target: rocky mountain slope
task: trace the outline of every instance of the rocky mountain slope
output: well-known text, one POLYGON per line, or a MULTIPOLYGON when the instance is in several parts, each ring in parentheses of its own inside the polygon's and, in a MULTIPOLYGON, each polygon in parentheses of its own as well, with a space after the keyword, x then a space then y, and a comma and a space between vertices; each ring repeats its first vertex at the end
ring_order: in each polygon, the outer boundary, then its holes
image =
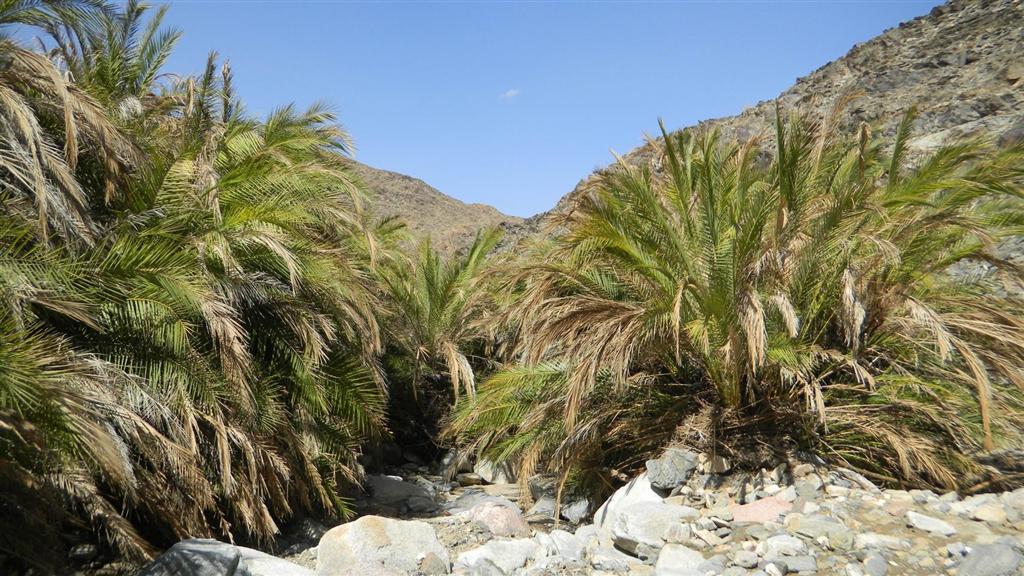
POLYGON ((521 218, 503 214, 493 207, 481 204, 466 204, 441 192, 419 179, 353 162, 353 170, 371 193, 375 207, 382 216, 399 216, 407 225, 414 239, 419 240, 429 235, 438 250, 450 253, 468 247, 479 229, 492 226, 507 227, 519 225, 521 218))
MULTIPOLYGON (((840 126, 852 130, 865 121, 886 136, 892 136, 903 113, 914 105, 919 111, 910 153, 931 150, 953 139, 977 135, 1000 139, 1004 144, 1024 137, 1024 4, 1019 0, 953 0, 926 15, 892 28, 875 38, 853 47, 846 55, 799 79, 794 86, 773 100, 761 102, 735 116, 701 122, 700 127, 717 127, 724 138, 747 139, 754 136, 764 136, 764 145, 770 149, 777 104, 785 110, 797 109, 820 115, 832 109, 838 99, 857 96, 845 109, 840 126)), ((594 178, 584 179, 550 211, 527 219, 507 235, 506 244, 540 233, 553 215, 571 209, 574 199, 594 178)), ((653 148, 649 143, 625 155, 625 161, 639 164, 653 161, 653 148)))

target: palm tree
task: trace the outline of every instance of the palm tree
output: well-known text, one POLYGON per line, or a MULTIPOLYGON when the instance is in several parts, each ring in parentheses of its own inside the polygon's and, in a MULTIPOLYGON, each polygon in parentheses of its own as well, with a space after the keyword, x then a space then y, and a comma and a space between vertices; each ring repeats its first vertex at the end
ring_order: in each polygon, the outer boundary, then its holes
POLYGON ((61 18, 43 20, 41 26, 49 35, 54 45, 50 52, 70 74, 77 85, 86 89, 122 118, 132 118, 144 113, 143 100, 153 97, 164 65, 183 34, 180 30, 163 26, 163 21, 170 6, 162 5, 150 16, 151 6, 138 0, 129 0, 125 5, 99 11, 75 11, 61 10, 61 18))
MULTIPOLYGON (((381 347, 368 266, 369 256, 358 249, 365 235, 358 218, 359 192, 353 189, 336 150, 344 146, 328 110, 316 106, 300 114, 290 106, 271 114, 264 123, 235 117, 223 123, 197 105, 192 108, 204 121, 180 120, 203 130, 206 138, 189 136, 143 180, 138 197, 148 199, 148 208, 114 227, 93 252, 96 267, 118 290, 101 304, 107 331, 89 337, 89 344, 127 373, 143 377, 166 401, 183 428, 174 440, 216 464, 207 492, 223 494, 217 513, 223 515, 222 526, 264 540, 277 532, 277 521, 291 515, 293 507, 332 514, 348 512, 337 489, 361 478, 356 459, 362 442, 383 434, 383 387, 374 360, 381 347), (298 501, 283 488, 292 484, 298 501)), ((183 493, 169 493, 146 505, 179 536, 210 532, 206 505, 188 506, 183 493)))
MULTIPOLYGON (((812 122, 795 116, 786 123, 779 117, 775 158, 766 165, 757 161, 757 141, 725 146, 714 132, 666 134, 658 146, 663 172, 622 163, 598 179, 563 221, 565 230, 543 262, 528 261, 507 285, 522 290, 521 299, 506 315, 522 325, 521 355, 529 367, 557 357, 567 370, 559 392, 564 443, 591 433, 595 400, 616 406, 639 385, 689 399, 689 407, 668 422, 694 443, 722 437, 725 431, 752 433, 765 427, 802 444, 815 443, 828 455, 883 481, 954 487, 974 468, 969 453, 1021 439, 1024 354, 1022 302, 1017 294, 994 290, 992 276, 950 276, 946 271, 956 263, 985 262, 1008 281, 1019 281, 1018 269, 992 252, 998 241, 1021 233, 1021 147, 998 152, 977 141, 944 148, 909 170, 904 165, 913 114, 906 116, 891 150, 886 154, 864 126, 857 139, 842 138, 832 121, 812 122)), ((532 434, 552 405, 547 400, 521 410, 510 422, 515 436, 532 434)), ((454 432, 471 428, 476 415, 468 407, 454 432)), ((529 452, 506 450, 505 456, 526 457, 529 452)), ((729 449, 727 436, 717 449, 729 449)))
MULTIPOLYGON (((143 6, 131 3, 120 16, 109 10, 94 13, 104 31, 119 30, 121 45, 63 64, 88 74, 82 85, 68 79, 49 59, 6 40, 0 59, 0 330, 0 474, 8 485, 53 504, 63 501, 123 556, 140 561, 174 538, 215 534, 267 541, 297 509, 331 515, 348 513, 342 492, 361 477, 357 456, 363 443, 385 435, 383 378, 376 360, 382 346, 372 268, 385 251, 376 237, 390 233, 390 223, 375 224, 348 172, 349 141, 328 108, 316 105, 301 113, 289 105, 261 121, 246 116, 230 89, 230 69, 211 58, 203 76, 183 79, 161 99, 146 98, 161 58, 145 46, 167 46, 158 23, 140 27, 143 6), (142 97, 143 118, 111 122, 101 102, 113 107, 130 97, 142 97), (143 146, 127 134, 146 132, 143 146), (148 525, 145 537, 134 528, 133 521, 148 525)), ((70 2, 0 4, 2 17, 69 18, 69 24, 53 23, 50 29, 68 31, 87 16, 62 12, 70 2)), ((18 521, 39 525, 46 522, 16 515, 2 525, 4 551, 32 562, 52 562, 37 552, 51 547, 15 534, 18 521)))
POLYGON ((479 321, 480 314, 487 308, 489 295, 483 275, 488 262, 487 256, 501 238, 500 229, 489 229, 478 233, 473 243, 463 254, 445 259, 434 250, 429 240, 421 242, 416 260, 399 260, 382 273, 388 296, 394 308, 390 322, 390 340, 412 359, 414 388, 419 386, 427 376, 446 370, 455 402, 460 398, 460 389, 471 398, 475 395, 476 388, 474 371, 467 355, 467 346, 482 341, 486 334, 479 321))
POLYGON ((97 232, 89 210, 95 205, 113 199, 130 165, 137 160, 137 150, 109 120, 103 108, 85 92, 66 80, 59 70, 46 58, 20 46, 12 40, 0 38, 0 176, 17 184, 0 191, 16 211, 24 215, 34 214, 39 235, 44 242, 54 233, 65 240, 89 243, 97 232), (98 195, 81 186, 78 171, 91 169, 78 166, 82 156, 92 159, 103 169, 93 172, 102 185, 98 195))

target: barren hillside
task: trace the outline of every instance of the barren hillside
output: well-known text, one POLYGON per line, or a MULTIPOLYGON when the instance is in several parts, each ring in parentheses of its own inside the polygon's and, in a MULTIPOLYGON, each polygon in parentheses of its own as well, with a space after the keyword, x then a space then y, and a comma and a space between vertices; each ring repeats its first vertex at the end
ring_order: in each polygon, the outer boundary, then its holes
POLYGON ((471 243, 479 229, 491 226, 510 227, 522 223, 522 218, 506 215, 491 206, 480 204, 467 204, 444 194, 420 179, 397 173, 375 168, 356 162, 354 166, 356 173, 371 192, 376 209, 384 216, 398 216, 407 224, 415 240, 430 236, 436 248, 444 252, 458 251, 471 243))
MULTIPOLYGON (((796 108, 818 114, 831 110, 837 99, 850 95, 859 96, 846 109, 841 125, 851 129, 866 121, 885 135, 892 135, 903 112, 916 105, 919 113, 915 128, 917 136, 911 146, 919 151, 932 149, 956 137, 979 135, 999 139, 1003 145, 1024 137, 1024 4, 1019 0, 954 0, 925 15, 891 29, 873 39, 853 47, 845 56, 812 72, 774 100, 761 102, 737 115, 703 122, 699 126, 716 126, 725 138, 745 139, 757 135, 764 135, 767 147, 772 145, 772 129, 777 104, 787 111, 796 108)), ((572 199, 585 188, 591 177, 584 179, 550 211, 527 219, 506 236, 506 245, 541 232, 549 215, 572 208, 572 199)), ((624 155, 628 162, 640 163, 652 161, 652 147, 647 144, 624 155)))

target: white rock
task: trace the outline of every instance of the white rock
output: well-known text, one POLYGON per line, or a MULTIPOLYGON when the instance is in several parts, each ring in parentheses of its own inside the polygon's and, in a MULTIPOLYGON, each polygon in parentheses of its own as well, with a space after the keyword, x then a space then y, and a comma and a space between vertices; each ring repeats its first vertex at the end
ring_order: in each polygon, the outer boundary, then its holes
POLYGON ((737 565, 744 568, 755 568, 760 560, 755 552, 744 550, 739 550, 733 556, 733 562, 737 565))
POLYGON ((1001 576, 1015 574, 1024 561, 1024 557, 1010 546, 1003 544, 986 544, 976 546, 967 554, 959 568, 958 575, 963 576, 1001 576))
POLYGON ((875 533, 863 533, 855 535, 854 544, 855 549, 881 549, 898 550, 911 548, 910 542, 893 536, 875 533))
POLYGON ((906 517, 908 525, 931 533, 945 536, 949 536, 956 533, 956 529, 951 525, 943 520, 924 515, 911 510, 906 512, 906 517))
POLYGON ((1007 520, 1007 515, 1001 503, 995 502, 991 502, 983 505, 974 510, 971 514, 971 519, 982 521, 993 524, 1004 524, 1007 520))
POLYGON ((662 550, 655 565, 655 576, 704 576, 698 568, 704 561, 704 557, 700 552, 679 544, 668 544, 662 550))
POLYGON ((578 528, 574 534, 583 544, 585 548, 589 547, 593 544, 597 543, 603 545, 611 545, 611 539, 609 533, 599 529, 594 524, 587 524, 578 528))
POLYGON ((1016 490, 1002 494, 1000 498, 1004 504, 1019 511, 1024 512, 1024 487, 1016 490))
POLYGON ((700 513, 694 508, 657 502, 642 502, 631 506, 623 507, 618 514, 612 527, 612 533, 615 544, 620 548, 628 552, 635 552, 640 545, 655 549, 661 548, 665 543, 666 536, 670 529, 685 520, 699 519, 700 513))
POLYGON ((540 550, 540 545, 532 539, 517 539, 513 540, 491 540, 483 545, 460 554, 455 562, 454 569, 456 573, 470 571, 488 564, 493 564, 505 573, 509 573, 526 565, 540 550))
POLYGON ((459 515, 486 527, 493 535, 504 537, 528 536, 531 531, 521 511, 517 508, 510 508, 494 502, 483 502, 461 513, 459 515))
POLYGON ((807 553, 807 546, 801 539, 787 534, 782 534, 769 537, 758 545, 757 549, 759 554, 766 557, 789 556, 803 555, 807 553))
POLYGON ((624 486, 618 489, 594 514, 594 525, 610 532, 620 511, 633 505, 648 502, 662 502, 662 498, 652 487, 645 474, 641 474, 624 486))
POLYGON ((596 570, 618 573, 628 572, 632 566, 642 565, 641 561, 620 551, 610 547, 599 546, 589 550, 588 555, 591 564, 596 570))
POLYGON ((543 547, 548 556, 558 556, 578 561, 583 559, 585 548, 584 542, 575 535, 564 530, 556 529, 549 533, 538 533, 535 539, 543 547))
POLYGON ((364 516, 352 522, 346 523, 331 529, 321 539, 318 547, 317 576, 355 576, 365 574, 376 574, 387 576, 416 572, 431 559, 430 564, 450 565, 448 551, 439 542, 433 527, 423 522, 398 520, 374 516, 364 516))

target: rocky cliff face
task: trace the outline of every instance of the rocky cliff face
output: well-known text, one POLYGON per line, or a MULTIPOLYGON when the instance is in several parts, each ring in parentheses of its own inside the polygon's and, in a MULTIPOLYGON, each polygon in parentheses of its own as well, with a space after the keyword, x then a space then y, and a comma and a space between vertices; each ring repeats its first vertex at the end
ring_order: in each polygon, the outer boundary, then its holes
POLYGON ((519 225, 523 219, 513 216, 505 215, 493 207, 481 204, 467 204, 446 195, 419 179, 353 162, 353 170, 370 192, 375 209, 383 216, 398 216, 406 223, 415 241, 430 236, 436 249, 448 253, 456 252, 469 246, 479 229, 489 227, 509 227, 519 225))
MULTIPOLYGON (((856 94, 857 98, 847 106, 840 126, 852 130, 865 121, 887 136, 892 136, 903 113, 915 105, 919 111, 911 153, 928 151, 957 138, 979 135, 998 139, 1004 144, 1024 138, 1024 4, 1019 0, 953 0, 926 15, 895 27, 871 40, 853 47, 844 57, 827 64, 803 78, 776 99, 759 103, 735 116, 701 122, 700 127, 717 127, 724 138, 746 139, 758 135, 765 137, 765 146, 770 148, 777 104, 785 110, 799 109, 818 116, 832 109, 837 100, 856 94)), ((553 210, 528 219, 508 233, 505 244, 543 232, 550 216, 570 209, 574 199, 592 179, 594 175, 580 182, 553 210)), ((648 143, 624 156, 626 161, 639 164, 653 160, 653 148, 648 143)))

